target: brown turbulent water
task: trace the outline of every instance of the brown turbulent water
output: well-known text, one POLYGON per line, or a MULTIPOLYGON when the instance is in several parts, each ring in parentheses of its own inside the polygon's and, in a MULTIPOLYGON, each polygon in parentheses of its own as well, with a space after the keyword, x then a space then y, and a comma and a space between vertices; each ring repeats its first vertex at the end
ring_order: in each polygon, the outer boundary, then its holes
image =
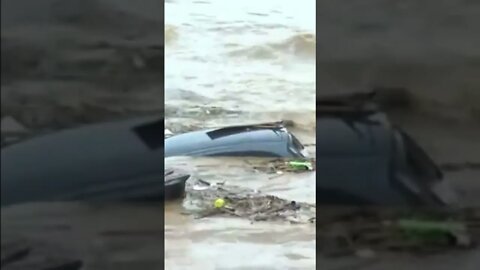
MULTIPOLYGON (((54 1, 2 0, 2 115, 12 115, 30 128, 63 127, 131 115, 163 111, 163 101, 158 91, 160 69, 156 62, 163 53, 156 29, 162 25, 158 15, 159 1, 146 1, 143 7, 132 6, 128 0, 69 1, 59 5, 54 1), (93 27, 92 19, 103 27, 93 27), (101 16, 92 18, 92 11, 101 16)), ((235 1, 209 0, 204 1, 166 0, 165 51, 166 61, 165 80, 165 108, 167 127, 174 132, 235 123, 292 119, 299 126, 292 131, 305 143, 314 143, 315 53, 315 1, 235 1)), ((85 257, 85 269, 160 269, 164 262, 167 269, 315 269, 315 264, 323 269, 478 269, 478 252, 432 257, 379 256, 372 259, 315 260, 315 231, 311 225, 290 225, 217 217, 197 219, 182 214, 182 201, 166 204, 165 219, 165 262, 159 248, 163 238, 162 217, 158 206, 123 206, 64 204, 26 205, 2 210, 2 239, 19 234, 75 250, 85 257)), ((473 55, 478 46, 468 40, 475 36, 474 27, 464 27, 469 19, 478 19, 473 9, 461 4, 452 8, 432 3, 450 25, 449 31, 460 37, 444 43, 438 30, 434 39, 429 38, 431 23, 412 0, 397 3, 406 15, 391 16, 385 11, 387 1, 370 1, 364 5, 346 4, 338 5, 336 0, 327 5, 323 5, 322 34, 325 39, 338 41, 338 34, 350 38, 355 33, 358 50, 350 50, 350 39, 336 44, 321 43, 325 62, 319 69, 323 87, 334 90, 363 88, 380 83, 395 86, 406 84, 438 112, 439 104, 451 97, 462 107, 477 113, 476 70, 460 64, 434 66, 438 57, 447 51, 455 56, 462 51, 473 55), (387 60, 404 58, 425 60, 426 65, 410 65, 387 60), (445 50, 439 53, 427 42, 418 50, 416 34, 445 50), (402 39, 383 43, 379 50, 377 39, 382 35, 398 36, 402 39), (449 15, 467 9, 465 20, 456 21, 449 15), (391 57, 374 65, 368 60, 389 53, 391 57), (398 18, 415 19, 424 26, 422 30, 398 18), (392 31, 378 31, 383 23, 392 31), (380 4, 378 9, 372 8, 371 3, 380 4)), ((189 168, 206 180, 237 184, 289 199, 314 203, 314 173, 270 175, 253 171, 245 160, 176 158, 167 160, 170 164, 189 168)), ((404 112, 394 117, 441 163, 480 162, 479 129, 469 122, 464 125, 455 121, 413 117, 404 112)), ((468 169, 448 172, 447 177, 463 193, 466 204, 479 206, 479 171, 468 169)), ((440 111, 449 113, 458 108, 442 107, 440 111)))
MULTIPOLYGON (((195 129, 241 123, 251 123, 286 119, 295 121, 297 126, 293 131, 304 143, 315 144, 315 1, 309 0, 300 4, 289 1, 234 1, 208 0, 204 1, 170 1, 166 3, 165 34, 166 50, 165 88, 166 126, 174 133, 195 129)), ((167 205, 165 216, 165 264, 168 269, 315 269, 315 229, 313 224, 298 225, 257 222, 252 224, 249 220, 225 217, 214 217, 195 219, 183 215, 180 201, 167 205)), ((220 182, 255 189, 290 200, 315 203, 315 173, 272 175, 254 171, 251 164, 255 160, 225 159, 203 159, 173 158, 165 162, 174 166, 185 166, 193 170, 205 181, 220 182)), ((314 156, 314 147, 310 151, 314 156)))

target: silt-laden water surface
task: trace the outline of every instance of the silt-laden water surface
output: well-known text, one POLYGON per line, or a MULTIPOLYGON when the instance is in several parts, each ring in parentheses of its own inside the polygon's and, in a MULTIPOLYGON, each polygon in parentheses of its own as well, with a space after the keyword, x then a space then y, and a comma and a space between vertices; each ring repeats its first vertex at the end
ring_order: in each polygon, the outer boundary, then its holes
MULTIPOLYGON (((295 2, 283 0, 277 1, 234 1, 214 0, 202 1, 180 0, 165 2, 165 101, 166 127, 174 133, 178 133, 208 127, 217 127, 230 124, 263 122, 286 119, 295 121, 296 126, 292 130, 305 144, 314 145, 315 138, 315 0, 295 2)), ((306 225, 263 222, 253 222, 237 218, 213 217, 198 219, 182 214, 181 201, 166 204, 165 221, 165 269, 315 269, 315 227, 311 224, 306 225)), ((287 199, 315 203, 315 172, 273 175, 256 171, 251 167, 252 159, 213 158, 191 158, 181 157, 166 159, 166 165, 191 169, 198 177, 211 182, 223 182, 255 189, 287 199)), ((314 155, 314 146, 308 150, 314 155)))

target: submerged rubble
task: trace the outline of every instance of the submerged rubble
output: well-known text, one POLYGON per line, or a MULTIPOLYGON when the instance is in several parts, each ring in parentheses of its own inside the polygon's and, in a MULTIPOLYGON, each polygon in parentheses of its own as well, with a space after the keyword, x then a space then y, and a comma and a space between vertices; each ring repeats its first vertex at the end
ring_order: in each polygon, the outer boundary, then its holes
POLYGON ((462 250, 475 248, 480 238, 480 212, 472 209, 448 209, 444 208, 426 209, 391 208, 384 207, 320 206, 318 210, 316 205, 288 200, 260 192, 260 191, 223 183, 210 183, 197 178, 187 182, 183 207, 191 214, 197 218, 216 217, 221 216, 243 218, 253 222, 266 221, 289 222, 295 224, 303 224, 314 223, 317 227, 317 252, 330 257, 347 256, 372 257, 378 253, 393 252, 411 253, 421 255, 456 250, 462 250))
POLYGON ((208 182, 196 179, 186 185, 186 196, 183 205, 187 211, 196 215, 196 217, 219 216, 231 216, 249 219, 252 221, 288 221, 292 223, 314 223, 316 214, 316 205, 292 201, 261 193, 260 191, 249 189, 233 185, 226 185, 223 183, 218 183, 212 184, 208 182), (220 207, 215 207, 214 202, 218 199, 222 199, 225 203, 220 207))
POLYGON ((270 221, 289 222, 295 224, 302 224, 315 223, 317 227, 317 251, 323 255, 336 257, 353 255, 362 257, 367 256, 374 256, 378 252, 403 252, 418 254, 429 254, 454 250, 458 249, 462 250, 475 248, 480 236, 480 212, 469 209, 437 209, 371 208, 328 206, 321 206, 318 212, 315 204, 291 201, 263 193, 259 191, 223 183, 211 183, 197 179, 186 184, 186 196, 182 204, 188 213, 200 218, 219 216, 235 217, 247 219, 253 222, 260 221, 270 221))
POLYGON ((315 159, 312 158, 308 159, 297 159, 293 160, 281 159, 270 160, 266 162, 263 162, 258 164, 252 165, 253 169, 263 172, 271 174, 275 173, 277 174, 281 174, 285 172, 298 173, 311 171, 315 171, 315 159))
POLYGON ((323 207, 319 211, 317 222, 317 249, 320 253, 332 256, 350 255, 355 254, 360 250, 369 250, 381 252, 410 252, 418 255, 435 253, 458 249, 466 249, 475 248, 480 236, 480 211, 467 209, 453 211, 444 209, 404 209, 382 208, 323 207))

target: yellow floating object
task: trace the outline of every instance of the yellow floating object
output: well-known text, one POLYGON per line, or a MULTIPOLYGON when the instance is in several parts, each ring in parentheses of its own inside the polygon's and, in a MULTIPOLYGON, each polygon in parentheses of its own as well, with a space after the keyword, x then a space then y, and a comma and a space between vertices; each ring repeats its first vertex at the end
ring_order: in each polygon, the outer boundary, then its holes
POLYGON ((219 198, 215 200, 214 204, 215 208, 221 208, 225 205, 225 201, 223 199, 219 198))

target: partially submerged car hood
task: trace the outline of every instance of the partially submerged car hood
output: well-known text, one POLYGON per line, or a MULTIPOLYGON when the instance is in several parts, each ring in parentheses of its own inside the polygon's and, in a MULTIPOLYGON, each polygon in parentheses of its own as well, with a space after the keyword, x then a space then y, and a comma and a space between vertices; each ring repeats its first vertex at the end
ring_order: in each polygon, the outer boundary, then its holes
MULTIPOLYGON (((122 195, 114 190, 129 189, 133 192, 136 188, 140 197, 142 191, 162 192, 163 186, 161 182, 163 175, 163 148, 151 149, 138 135, 135 131, 136 127, 159 120, 152 117, 92 125, 59 132, 39 137, 3 148, 1 152, 1 197, 2 205, 18 202, 35 200, 66 199, 77 197, 107 196, 106 192, 121 196, 122 195)), ((160 126, 159 133, 164 129, 160 126)))
POLYGON ((331 156, 329 157, 350 155, 350 156, 373 155, 384 155, 386 151, 390 151, 391 137, 391 132, 380 125, 355 122, 350 123, 338 118, 321 118, 317 119, 316 136, 317 156, 331 156))
POLYGON ((223 156, 254 156, 277 157, 300 157, 303 147, 300 143, 297 143, 292 134, 285 128, 280 126, 264 127, 260 125, 254 125, 250 126, 232 126, 223 128, 198 131, 191 132, 175 135, 165 139, 165 156, 223 156))

